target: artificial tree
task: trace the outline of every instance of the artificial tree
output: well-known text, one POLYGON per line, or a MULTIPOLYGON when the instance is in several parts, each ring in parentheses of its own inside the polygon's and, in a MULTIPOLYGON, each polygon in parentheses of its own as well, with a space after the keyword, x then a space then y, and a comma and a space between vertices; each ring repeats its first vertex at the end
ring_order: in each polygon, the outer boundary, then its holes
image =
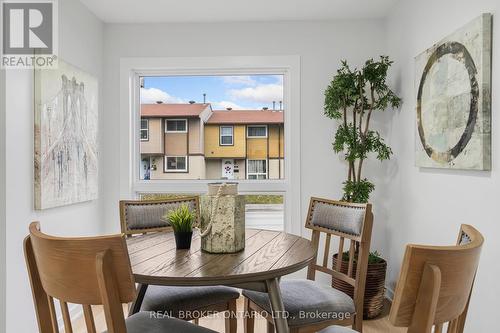
POLYGON ((362 203, 368 202, 370 194, 374 189, 375 185, 362 176, 363 163, 367 158, 369 153, 375 153, 378 160, 382 161, 389 159, 392 152, 391 148, 386 144, 377 131, 370 129, 370 122, 373 112, 385 110, 390 107, 395 108, 400 106, 401 100, 388 86, 386 82, 388 70, 393 62, 386 56, 381 56, 378 61, 371 59, 367 60, 361 69, 351 69, 346 60, 341 62, 341 66, 325 92, 325 115, 333 119, 341 120, 334 137, 333 148, 336 153, 344 152, 344 157, 348 164, 348 174, 343 189, 343 201, 362 203))
MULTIPOLYGON (((341 120, 336 131, 333 143, 333 148, 336 153, 344 152, 344 157, 348 164, 348 174, 343 189, 344 194, 342 200, 351 202, 362 203, 368 202, 370 194, 374 189, 375 185, 362 176, 363 164, 370 153, 375 153, 378 160, 382 161, 390 158, 392 150, 384 141, 378 132, 370 129, 370 122, 373 112, 400 107, 401 99, 389 88, 386 82, 388 70, 392 63, 387 56, 381 56, 377 62, 372 59, 367 60, 361 69, 351 69, 346 61, 342 61, 341 66, 325 92, 325 115, 333 119, 341 120)), ((368 264, 368 271, 364 301, 364 318, 373 318, 382 311, 387 263, 377 252, 371 252, 368 264)), ((333 277, 332 286, 347 293, 352 295, 353 291, 352 287, 343 281, 333 277)), ((342 257, 342 266, 347 273, 348 265, 345 252, 342 257)), ((335 254, 333 260, 335 265, 339 255, 335 254)), ((354 256, 357 257, 358 247, 354 256)))

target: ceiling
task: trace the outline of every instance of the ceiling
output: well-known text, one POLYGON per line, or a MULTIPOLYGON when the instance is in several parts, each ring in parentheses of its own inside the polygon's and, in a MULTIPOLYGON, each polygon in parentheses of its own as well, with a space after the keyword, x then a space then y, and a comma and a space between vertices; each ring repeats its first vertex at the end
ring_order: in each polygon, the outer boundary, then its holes
POLYGON ((275 21, 298 20, 319 20, 369 18, 380 18, 385 16, 391 8, 398 0, 80 0, 102 20, 109 23, 148 23, 171 22, 223 22, 246 21, 275 21))

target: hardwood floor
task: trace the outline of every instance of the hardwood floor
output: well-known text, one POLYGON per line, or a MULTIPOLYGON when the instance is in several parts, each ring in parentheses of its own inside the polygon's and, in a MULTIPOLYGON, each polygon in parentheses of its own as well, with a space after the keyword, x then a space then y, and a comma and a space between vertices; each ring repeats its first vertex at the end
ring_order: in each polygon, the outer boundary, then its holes
MULTIPOLYGON (((363 326, 363 333, 405 333, 407 329, 397 328, 390 325, 387 316, 390 305, 387 301, 382 314, 378 319, 364 321, 363 326)), ((222 316, 219 318, 202 318, 199 323, 200 325, 222 333, 224 332, 224 320, 222 316)), ((101 332, 106 329, 104 315, 101 306, 94 306, 93 309, 97 331, 101 332)), ((79 318, 74 321, 74 333, 87 333, 84 320, 83 318, 79 318)), ((256 319, 255 333, 266 333, 266 323, 263 318, 256 319)), ((243 333, 243 320, 238 318, 238 333, 243 333)), ((243 311, 243 298, 238 299, 238 311, 243 311)), ((128 313, 128 308, 124 305, 124 310, 125 314, 128 313)))

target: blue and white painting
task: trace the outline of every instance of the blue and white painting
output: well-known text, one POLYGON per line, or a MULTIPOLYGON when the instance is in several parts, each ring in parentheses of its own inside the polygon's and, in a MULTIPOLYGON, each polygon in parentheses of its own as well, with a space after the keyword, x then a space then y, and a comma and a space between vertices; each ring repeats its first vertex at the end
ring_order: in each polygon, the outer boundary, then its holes
POLYGON ((98 82, 95 77, 65 62, 60 60, 57 69, 35 69, 35 209, 44 209, 97 199, 98 193, 98 82))

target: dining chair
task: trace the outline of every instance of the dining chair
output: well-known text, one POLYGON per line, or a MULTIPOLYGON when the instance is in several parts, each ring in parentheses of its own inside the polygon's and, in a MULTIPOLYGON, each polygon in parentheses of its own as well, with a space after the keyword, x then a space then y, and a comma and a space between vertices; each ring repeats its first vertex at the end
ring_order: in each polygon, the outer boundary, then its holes
POLYGON ((136 291, 125 240, 122 235, 116 235, 96 237, 68 238, 50 236, 42 233, 38 222, 32 222, 29 228, 29 234, 24 241, 24 251, 33 297, 39 330, 40 333, 57 333, 59 329, 55 308, 54 299, 59 300, 65 333, 73 332, 68 303, 82 305, 87 332, 92 333, 96 331, 91 305, 103 305, 108 333, 175 333, 179 332, 202 333, 214 333, 214 331, 177 319, 153 316, 143 311, 125 319, 122 304, 134 300, 136 291))
MULTIPOLYGON (((131 310, 131 314, 138 310, 145 311, 159 311, 179 317, 185 320, 192 320, 196 323, 206 314, 229 311, 229 313, 225 318, 226 333, 236 333, 237 326, 236 309, 236 301, 240 296, 238 289, 224 286, 200 287, 183 287, 148 285, 140 285, 138 294, 140 299, 136 302, 136 308, 131 310)), ((181 205, 187 205, 195 214, 198 223, 200 217, 199 198, 195 196, 173 199, 151 200, 120 200, 120 216, 122 233, 130 237, 139 234, 145 234, 155 232, 173 232, 172 228, 163 216, 171 210, 177 208, 181 205)))
MULTIPOLYGON (((447 333, 463 333, 474 281, 484 240, 480 232, 470 225, 461 225, 458 239, 455 246, 439 246, 407 245, 399 278, 389 318, 390 322, 395 326, 408 328, 407 333, 442 333, 447 322, 447 333)), ((319 333, 348 333, 353 332, 341 327, 331 327, 319 333)))
POLYGON ((444 322, 448 324, 448 333, 459 333, 463 332, 471 294, 484 239, 480 232, 470 225, 462 225, 459 234, 456 246, 437 246, 407 245, 390 315, 390 320, 393 325, 399 327, 408 327, 408 333, 430 333, 435 325, 434 333, 442 332, 444 322))
MULTIPOLYGON (((288 313, 288 323, 291 333, 306 332, 316 332, 333 324, 350 325, 361 333, 364 295, 373 219, 371 204, 356 204, 317 198, 311 198, 305 227, 312 230, 312 243, 318 252, 321 234, 325 234, 324 247, 322 262, 318 265, 316 257, 308 266, 307 280, 284 280, 279 284, 285 309, 288 313), (337 261, 336 267, 328 267, 332 237, 338 237, 338 254, 344 253, 344 245, 349 241, 349 262, 347 274, 341 272, 341 260, 337 261), (341 291, 315 282, 316 271, 328 274, 353 286, 354 290, 354 299, 341 291)), ((268 294, 244 289, 245 303, 245 310, 252 313, 256 312, 262 314, 267 318, 268 332, 274 332, 268 294)), ((247 333, 252 333, 254 329, 254 320, 252 314, 246 313, 244 320, 245 328, 247 333)))

